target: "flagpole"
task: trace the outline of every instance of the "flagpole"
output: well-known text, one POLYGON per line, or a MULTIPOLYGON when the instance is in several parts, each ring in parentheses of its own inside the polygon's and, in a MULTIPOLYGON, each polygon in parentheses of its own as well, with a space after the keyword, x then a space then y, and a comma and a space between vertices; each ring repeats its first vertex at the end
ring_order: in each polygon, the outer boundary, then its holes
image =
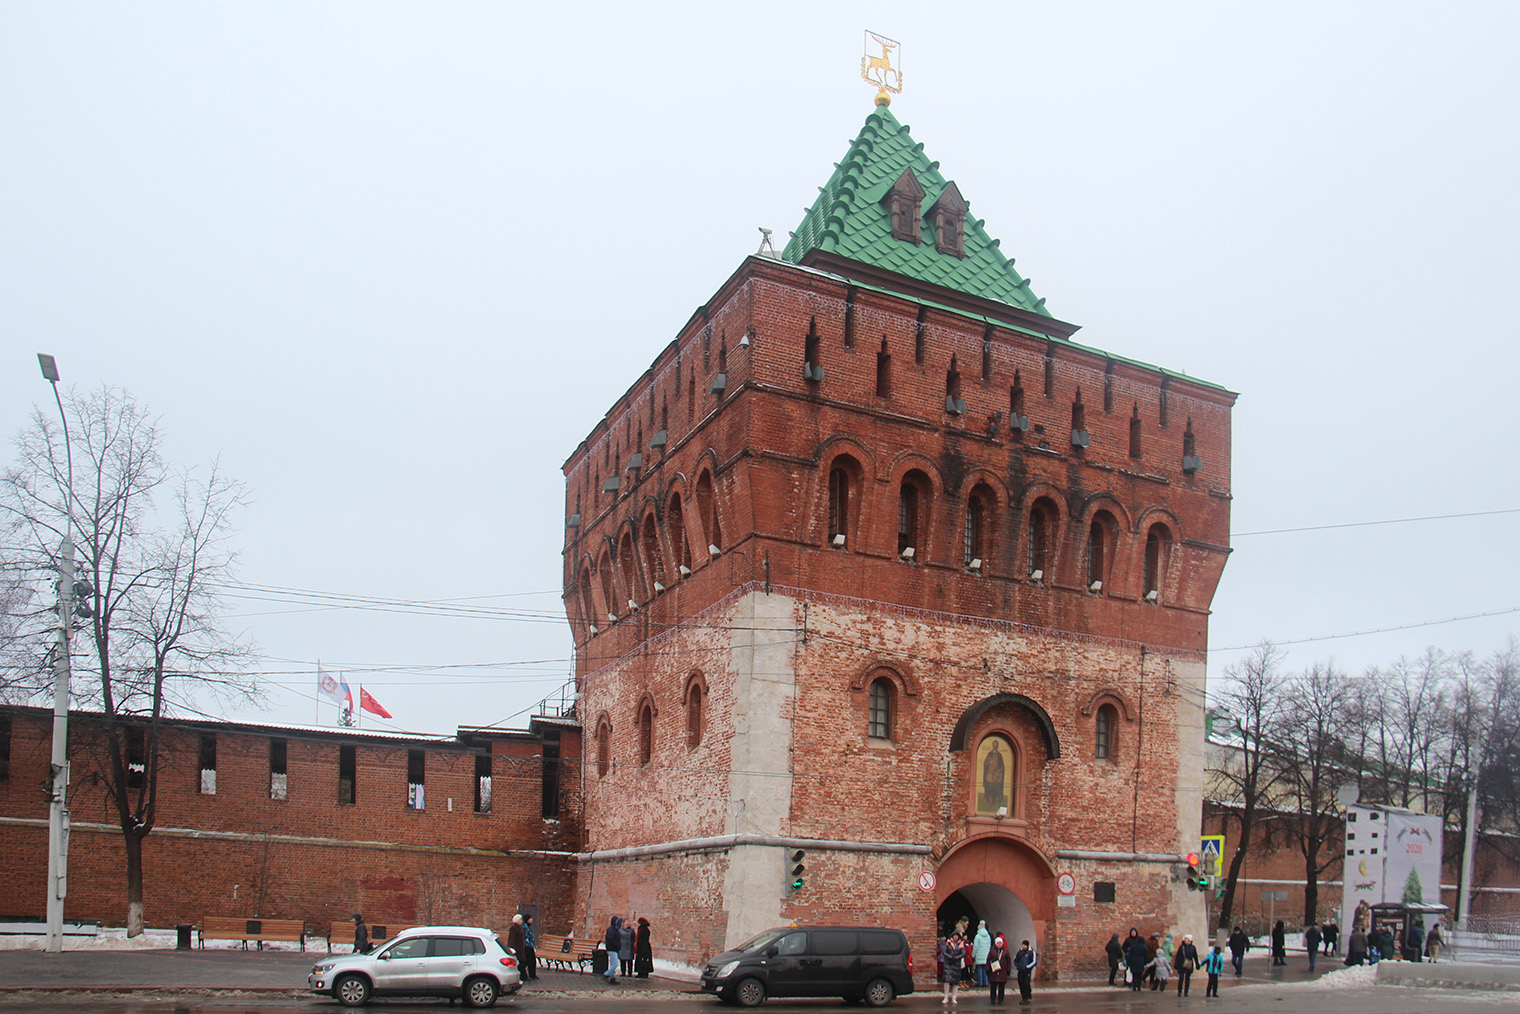
POLYGON ((321 664, 319 659, 317 665, 318 674, 319 692, 315 697, 314 704, 314 725, 320 726, 320 703, 321 695, 321 664))
MULTIPOLYGON (((361 704, 355 706, 355 728, 362 729, 362 716, 363 708, 361 704)), ((360 703, 363 699, 363 690, 362 683, 359 684, 361 692, 359 699, 360 703)))

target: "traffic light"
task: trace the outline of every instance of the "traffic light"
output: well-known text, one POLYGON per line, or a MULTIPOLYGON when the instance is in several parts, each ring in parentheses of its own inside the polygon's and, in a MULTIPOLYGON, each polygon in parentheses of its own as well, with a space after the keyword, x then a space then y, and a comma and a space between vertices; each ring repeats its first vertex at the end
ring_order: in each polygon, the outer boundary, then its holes
POLYGON ((89 619, 94 615, 93 604, 95 589, 88 579, 81 578, 73 581, 72 590, 74 605, 73 611, 74 615, 82 619, 89 619))
POLYGON ((787 882, 788 893, 796 892, 804 886, 805 882, 804 874, 806 869, 804 849, 797 849, 789 852, 786 864, 787 882))
MULTIPOLYGON (((1200 883, 1201 879, 1196 864, 1190 862, 1187 867, 1186 876, 1186 882, 1190 891, 1195 891, 1200 889, 1200 883)), ((1193 857, 1189 856, 1190 861, 1193 857)))

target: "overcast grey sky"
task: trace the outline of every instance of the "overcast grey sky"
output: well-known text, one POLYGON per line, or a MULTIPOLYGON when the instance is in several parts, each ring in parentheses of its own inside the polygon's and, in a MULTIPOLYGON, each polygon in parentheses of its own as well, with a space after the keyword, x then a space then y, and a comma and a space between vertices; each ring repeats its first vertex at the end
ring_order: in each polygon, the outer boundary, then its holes
MULTIPOLYGON (((218 455, 256 498, 239 524, 247 584, 408 602, 451 600, 451 616, 261 590, 227 600, 269 683, 269 710, 227 717, 313 722, 316 663, 364 684, 396 717, 365 726, 438 732, 518 718, 567 679, 572 648, 559 603, 564 458, 758 241, 757 226, 791 230, 870 111, 873 92, 858 77, 864 27, 901 40, 906 88, 893 106, 1058 317, 1083 325, 1078 341, 1235 389, 1233 477, 1235 533, 1517 508, 1514 293, 1520 273, 1519 5, 1393 3, 582 4, 402 3, 82 4, 12 0, 0 5, 0 434, 9 439, 50 396, 33 354, 53 352, 68 385, 123 385, 161 416, 172 456, 188 464, 218 455)), ((1210 629, 1216 675, 1248 644, 1407 626, 1405 630, 1295 644, 1289 665, 1328 658, 1353 671, 1434 645, 1489 653, 1519 630, 1518 513, 1236 538, 1210 629), (1490 612, 1502 615, 1419 628, 1411 624, 1490 612)))

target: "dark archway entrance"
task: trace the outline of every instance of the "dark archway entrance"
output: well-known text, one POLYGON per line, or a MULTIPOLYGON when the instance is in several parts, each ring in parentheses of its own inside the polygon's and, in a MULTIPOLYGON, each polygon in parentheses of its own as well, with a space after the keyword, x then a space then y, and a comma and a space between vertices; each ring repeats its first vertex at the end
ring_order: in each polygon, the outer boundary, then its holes
POLYGON ((939 936, 946 935, 958 919, 966 917, 969 933, 975 933, 979 921, 985 921, 990 934, 1003 933, 1011 949, 1017 949, 1019 942, 1024 939, 1036 940, 1034 922, 1029 909, 1024 900, 1003 885, 983 882, 965 885, 951 893, 939 906, 936 913, 939 936))

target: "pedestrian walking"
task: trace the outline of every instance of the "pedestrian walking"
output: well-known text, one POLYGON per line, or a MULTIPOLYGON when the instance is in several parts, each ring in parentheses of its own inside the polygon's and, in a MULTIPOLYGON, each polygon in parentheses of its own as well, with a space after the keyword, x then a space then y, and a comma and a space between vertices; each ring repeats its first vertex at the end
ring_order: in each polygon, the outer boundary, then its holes
POLYGON ((1207 984, 1205 997, 1218 997, 1219 980, 1224 968, 1224 959, 1221 947, 1216 945, 1206 958, 1204 964, 1204 968, 1207 974, 1207 984))
POLYGON ((941 978, 943 986, 942 1004, 958 1004, 958 994, 962 978, 962 973, 965 962, 965 940, 958 925, 941 945, 938 956, 941 966, 941 978))
POLYGON ((1366 933, 1359 928, 1354 928, 1348 939, 1347 955, 1344 962, 1346 966, 1362 965, 1368 958, 1369 948, 1369 941, 1366 933))
POLYGON ((623 920, 619 930, 619 945, 618 950, 620 966, 624 975, 632 974, 633 970, 634 944, 634 927, 632 916, 623 920))
POLYGON ((634 958, 634 967, 637 977, 641 979, 647 979, 652 972, 651 924, 647 918, 640 916, 637 921, 637 929, 635 937, 634 958))
POLYGON ((525 952, 524 916, 519 913, 513 915, 507 932, 506 947, 518 961, 520 968, 524 962, 525 952))
POLYGON ((1425 932, 1422 920, 1415 920, 1408 933, 1404 950, 1404 959, 1416 962, 1423 962, 1425 950, 1425 932))
POLYGON ((536 931, 533 924, 533 917, 530 913, 524 916, 523 930, 525 954, 522 975, 523 979, 531 981, 538 979, 536 953, 536 931))
POLYGON ((1200 961, 1197 949, 1190 934, 1185 934, 1174 955, 1173 967, 1177 974, 1177 995, 1181 997, 1190 995, 1190 982, 1193 972, 1199 967, 1200 961))
POLYGON ((1037 957, 1028 940, 1024 940, 1020 949, 1013 958, 1014 967, 1016 971, 1022 1004, 1030 1003, 1032 995, 1032 973, 1037 963, 1037 957))
POLYGON ((1315 969, 1316 960, 1322 940, 1322 934, 1320 928, 1311 924, 1304 933, 1304 941, 1308 958, 1309 970, 1312 974, 1315 969))
POLYGON ((1012 959, 1003 933, 999 933, 993 938, 988 955, 989 1000, 993 1004, 1001 1005, 1004 1001, 1005 989, 1012 967, 1012 959))
POLYGON ((1148 966, 1147 973, 1151 981, 1151 990, 1165 991, 1171 968, 1171 964, 1164 952, 1158 949, 1148 966))
POLYGON ((355 912, 352 916, 355 927, 354 950, 356 954, 368 954, 373 948, 368 930, 361 913, 355 912))
POLYGON ((1339 940, 1339 926, 1335 920, 1331 919, 1325 923, 1322 929, 1322 934, 1324 946, 1324 953, 1328 955, 1336 952, 1339 940))
POLYGON ((1445 935, 1441 923, 1438 919, 1432 926, 1427 938, 1426 953, 1432 963, 1438 962, 1439 953, 1445 941, 1445 935))
POLYGON ((979 987, 988 987, 988 974, 987 963, 992 941, 984 920, 980 921, 972 942, 972 956, 975 978, 975 984, 979 987))
POLYGON ((1271 932, 1272 964, 1278 966, 1286 964, 1285 928, 1283 920, 1277 920, 1271 932))
POLYGON ((1238 924, 1233 929, 1227 941, 1231 956, 1230 960, 1234 970, 1235 977, 1241 977, 1243 970, 1243 957, 1250 947, 1250 942, 1238 924))
POLYGON ((612 916, 603 941, 607 956, 607 964, 606 977, 609 983, 616 984, 619 962, 619 949, 621 945, 621 932, 622 918, 618 916, 612 916))
POLYGON ((1109 966, 1109 973, 1108 982, 1110 986, 1115 985, 1115 980, 1123 955, 1123 948, 1120 941, 1118 932, 1113 932, 1105 948, 1109 966))
POLYGON ((1126 968, 1126 982, 1132 991, 1139 991, 1142 986, 1146 964, 1149 959, 1145 939, 1140 936, 1137 929, 1132 928, 1124 946, 1124 953, 1126 968))

